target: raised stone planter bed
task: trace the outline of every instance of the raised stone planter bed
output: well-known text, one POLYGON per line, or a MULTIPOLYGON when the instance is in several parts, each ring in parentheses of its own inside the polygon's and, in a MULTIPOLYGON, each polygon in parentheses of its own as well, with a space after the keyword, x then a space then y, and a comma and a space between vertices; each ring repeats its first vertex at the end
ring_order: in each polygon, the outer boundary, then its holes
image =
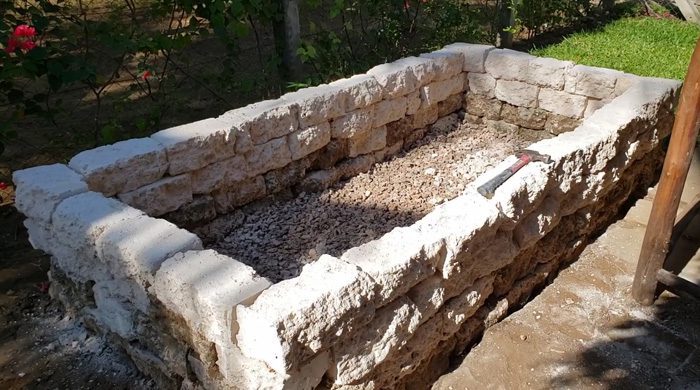
MULTIPOLYGON (((660 141, 670 132, 677 81, 650 79, 480 45, 452 44, 439 51, 374 67, 366 74, 285 95, 277 100, 258 103, 213 118, 157 132, 149 138, 131 140, 79 153, 68 164, 37 167, 14 173, 18 209, 25 214, 32 244, 52 255, 52 294, 125 349, 141 369, 165 387, 305 389, 377 389, 420 388, 445 369, 451 355, 460 353, 486 328, 522 302, 584 246, 587 240, 609 224, 630 196, 654 182, 662 155, 660 141), (484 198, 473 189, 513 162, 510 157, 471 182, 455 182, 459 190, 415 214, 407 223, 332 255, 316 252, 299 273, 259 275, 255 267, 205 247, 200 238, 182 227, 212 236, 230 214, 250 215, 276 202, 300 200, 309 194, 327 194, 356 179, 380 177, 386 164, 400 164, 431 145, 432 136, 450 120, 453 125, 509 135, 511 149, 538 139, 529 148, 552 156, 553 164, 531 163, 500 187, 491 201, 484 198)), ((502 155, 493 155, 489 163, 496 164, 502 155)))

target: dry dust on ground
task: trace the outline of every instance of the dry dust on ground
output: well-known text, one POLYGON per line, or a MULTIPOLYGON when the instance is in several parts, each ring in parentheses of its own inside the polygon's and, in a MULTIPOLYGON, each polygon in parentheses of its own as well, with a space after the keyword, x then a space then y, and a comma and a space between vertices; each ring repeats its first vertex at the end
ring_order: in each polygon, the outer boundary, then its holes
POLYGON ((301 193, 293 199, 248 208, 219 218, 200 231, 215 231, 220 237, 209 247, 252 266, 262 275, 275 282, 297 276, 304 264, 314 261, 322 254, 338 256, 348 249, 380 237, 395 227, 411 225, 428 213, 437 205, 458 196, 469 182, 519 149, 524 148, 545 134, 541 132, 514 133, 464 122, 455 114, 442 119, 410 150, 402 152, 389 161, 377 164, 368 172, 361 174, 320 193, 301 193))

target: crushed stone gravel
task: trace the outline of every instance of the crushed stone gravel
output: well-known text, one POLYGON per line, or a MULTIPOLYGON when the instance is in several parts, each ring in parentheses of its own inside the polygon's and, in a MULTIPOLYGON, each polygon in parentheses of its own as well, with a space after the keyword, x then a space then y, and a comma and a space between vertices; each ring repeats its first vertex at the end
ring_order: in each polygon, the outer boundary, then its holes
POLYGON ((203 228, 195 230, 208 242, 207 246, 249 265, 262 275, 275 282, 297 276, 304 265, 314 261, 323 254, 338 256, 348 249, 380 237, 397 226, 409 226, 427 214, 438 205, 459 195, 469 182, 510 155, 544 136, 543 132, 528 131, 508 132, 466 122, 454 114, 439 120, 412 149, 400 153, 388 161, 376 164, 369 172, 360 174, 320 193, 302 193, 291 199, 246 208, 218 218, 203 228))

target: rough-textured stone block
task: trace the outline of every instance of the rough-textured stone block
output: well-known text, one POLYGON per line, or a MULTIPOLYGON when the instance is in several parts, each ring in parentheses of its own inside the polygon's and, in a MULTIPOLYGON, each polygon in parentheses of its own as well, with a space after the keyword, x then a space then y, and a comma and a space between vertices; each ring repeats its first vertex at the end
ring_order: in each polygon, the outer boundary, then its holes
POLYGON ((586 118, 593 114, 595 111, 601 108, 606 104, 610 102, 606 100, 600 100, 592 98, 588 98, 587 101, 586 108, 583 115, 586 118))
POLYGON ((387 131, 386 139, 388 145, 392 145, 397 142, 402 140, 413 131, 412 121, 408 118, 404 118, 398 121, 392 122, 386 125, 387 131))
POLYGON ((436 105, 424 107, 417 111, 413 116, 409 117, 409 120, 411 120, 412 126, 414 129, 418 129, 423 128, 431 124, 435 123, 438 119, 438 106, 436 105))
POLYGON ((463 90, 464 76, 458 76, 450 79, 439 81, 435 81, 421 88, 422 107, 435 106, 440 102, 445 100, 452 95, 460 92, 463 90))
POLYGON ((329 122, 322 122, 318 124, 298 130, 288 136, 288 144, 292 160, 298 160, 323 147, 329 143, 331 139, 331 127, 329 122))
POLYGON ((280 282, 265 290, 250 307, 238 307, 237 312, 240 328, 237 338, 239 346, 245 355, 265 362, 276 371, 282 373, 301 365, 316 353, 330 347, 336 342, 338 336, 368 322, 374 313, 374 281, 357 267, 324 254, 319 260, 304 267, 299 277, 280 282))
POLYGON ((297 104, 281 99, 269 100, 256 103, 230 111, 222 115, 219 119, 228 120, 233 120, 237 119, 242 120, 240 126, 248 129, 253 144, 256 145, 264 144, 270 140, 284 136, 294 131, 299 127, 298 118, 299 108, 297 104))
POLYGON ((208 194, 217 189, 235 182, 241 181, 248 178, 248 169, 246 159, 242 156, 234 156, 229 158, 209 165, 190 173, 192 190, 192 194, 208 194))
POLYGON ((72 248, 93 248, 94 254, 94 245, 98 237, 109 227, 126 220, 131 220, 144 215, 142 211, 130 207, 123 203, 94 192, 87 192, 63 200, 57 207, 52 216, 52 229, 55 239, 59 242, 72 248))
POLYGON ((329 170, 321 170, 310 172, 299 184, 295 189, 299 192, 305 192, 309 193, 322 191, 328 188, 338 180, 338 170, 331 169, 329 170))
POLYGON ((496 85, 495 94, 498 99, 516 106, 529 107, 537 107, 538 101, 538 96, 539 88, 524 82, 507 80, 498 80, 496 85))
POLYGON ((47 221, 36 219, 31 217, 24 220, 23 224, 27 230, 29 241, 33 248, 41 250, 47 253, 50 253, 51 247, 52 235, 50 226, 47 221))
POLYGON ((615 87, 617 80, 624 73, 608 69, 591 67, 582 65, 576 65, 568 70, 565 87, 564 88, 566 92, 582 95, 599 99, 605 99, 613 97, 615 92, 615 87))
POLYGON ((374 106, 370 106, 353 111, 333 120, 331 126, 331 134, 332 138, 349 138, 361 133, 364 133, 370 130, 374 121, 374 106))
POLYGON ((521 248, 527 248, 535 244, 541 238, 555 227, 558 223, 561 217, 561 212, 560 201, 554 197, 550 196, 545 198, 534 213, 525 217, 521 223, 517 225, 514 231, 514 237, 516 241, 521 248))
POLYGON ((260 145, 257 145, 246 155, 250 176, 255 176, 285 166, 293 160, 287 142, 286 138, 277 138, 260 145))
POLYGON ((84 177, 90 190, 101 192, 107 196, 111 196, 119 192, 126 192, 154 182, 162 177, 168 168, 168 163, 164 147, 150 138, 142 138, 123 141, 82 152, 73 157, 68 165, 84 177))
POLYGON ((536 58, 526 53, 505 49, 493 50, 489 52, 485 62, 485 70, 495 78, 501 80, 507 80, 528 81, 530 60, 536 58))
POLYGON ((133 207, 137 208, 152 216, 158 216, 176 210, 183 205, 192 201, 192 191, 190 174, 184 174, 172 177, 167 177, 156 182, 129 192, 122 193, 118 195, 119 199, 133 207))
POLYGON ((535 57, 529 62, 528 77, 527 81, 533 84, 558 90, 563 90, 565 83, 567 70, 575 65, 571 62, 558 60, 550 58, 543 58, 535 57))
POLYGON ((428 237, 421 236, 414 228, 396 228, 379 239, 364 244, 347 251, 342 255, 341 259, 357 266, 369 274, 379 287, 377 305, 380 306, 407 292, 411 287, 433 274, 446 255, 444 242, 440 240, 432 240, 428 237))
POLYGON ((367 74, 373 76, 377 80, 384 90, 384 95, 386 99, 392 99, 406 95, 411 92, 415 91, 420 85, 425 85, 432 81, 435 75, 434 61, 426 58, 408 57, 393 62, 379 65, 369 70, 367 74))
MULTIPOLYGON (((507 181, 500 186, 495 193, 494 198, 496 205, 504 216, 512 221, 510 226, 513 226, 521 220, 523 216, 533 212, 540 203, 546 194, 550 184, 552 175, 552 166, 539 162, 532 162, 518 171, 507 181)), ((509 159, 496 167, 495 171, 506 168, 516 160, 509 159)))
POLYGON ((348 141, 345 139, 331 139, 330 142, 310 159, 310 167, 314 169, 329 169, 335 166, 337 162, 347 157, 348 155, 348 141))
POLYGON ((493 120, 499 120, 501 117, 501 113, 503 104, 500 100, 494 99, 468 93, 466 96, 466 111, 470 114, 475 116, 482 117, 493 120))
POLYGON ((295 161, 284 167, 267 173, 264 176, 267 193, 272 194, 288 189, 299 182, 304 177, 306 170, 309 166, 309 162, 304 159, 295 161))
POLYGON ((457 111, 464 107, 464 98, 462 93, 459 93, 452 95, 438 104, 438 117, 441 118, 457 111))
POLYGON ((494 120, 484 119, 483 122, 484 126, 485 126, 491 130, 504 133, 518 133, 519 129, 519 126, 514 124, 509 123, 503 120, 499 120, 495 121, 494 120))
POLYGON ((208 222, 216 218, 217 214, 215 209, 213 197, 206 195, 201 195, 199 196, 193 196, 193 201, 184 205, 174 212, 164 215, 163 218, 174 223, 178 226, 189 228, 195 226, 208 222))
POLYGON ((226 120, 209 118, 207 119, 159 131, 150 137, 164 146, 169 163, 168 173, 173 176, 198 169, 210 164, 233 156, 235 152, 235 133, 231 134, 231 124, 226 120))
POLYGON ((352 138, 348 139, 348 157, 355 157, 359 155, 365 154, 382 149, 387 145, 387 126, 380 126, 369 131, 363 134, 359 134, 352 138))
POLYGON ((375 78, 370 75, 361 74, 363 75, 355 75, 349 78, 335 81, 329 84, 330 85, 338 88, 345 93, 346 97, 345 112, 349 112, 375 104, 382 100, 384 96, 383 88, 375 78))
POLYGON ((259 276, 252 268, 229 257, 220 254, 213 250, 195 250, 176 254, 165 261, 155 275, 154 283, 150 290, 166 308, 182 317, 190 326, 203 334, 212 342, 222 345, 228 345, 232 343, 238 328, 236 317, 236 307, 241 304, 246 305, 251 303, 260 293, 271 285, 268 280, 259 276))
POLYGON ((587 99, 585 96, 575 95, 565 92, 552 90, 547 88, 541 88, 538 99, 540 108, 557 114, 574 118, 582 118, 587 103, 587 99))
POLYGON ((406 115, 413 115, 420 108, 422 104, 421 96, 421 92, 422 91, 418 90, 411 93, 406 96, 407 102, 407 106, 406 115))
POLYGON ((571 117, 554 114, 550 114, 545 125, 545 130, 552 134, 557 135, 574 130, 581 123, 580 119, 572 118, 571 117))
POLYGON ((229 187, 224 187, 212 193, 217 213, 222 214, 229 212, 235 208, 246 204, 258 199, 263 198, 266 194, 266 184, 263 176, 257 176, 238 182, 232 183, 229 187))
POLYGON ((416 330, 421 320, 421 315, 414 303, 406 297, 400 297, 377 311, 375 317, 369 324, 353 333, 350 337, 337 346, 333 347, 335 379, 335 384, 351 384, 357 382, 366 377, 374 370, 377 365, 383 362, 404 344, 416 330))
POLYGON ((111 271, 115 276, 134 280, 143 287, 153 284, 155 274, 165 260, 179 252, 201 249, 202 245, 201 241, 197 236, 162 219, 140 216, 140 217, 120 222, 112 226, 96 240, 96 245, 98 257, 109 266, 111 271))
POLYGON ((405 116, 407 108, 407 97, 399 97, 391 100, 384 100, 375 105, 373 127, 379 127, 391 122, 401 119, 405 116))
POLYGON ((16 187, 15 206, 25 216, 47 223, 51 222, 51 216, 57 204, 68 197, 88 191, 88 187, 81 176, 63 164, 52 164, 54 165, 40 166, 13 172, 13 181, 16 187))
POLYGON ((534 108, 518 107, 507 104, 504 104, 501 113, 501 118, 505 121, 513 124, 531 129, 539 130, 544 129, 549 114, 545 111, 540 109, 534 108))
POLYGON ((472 73, 474 72, 468 74, 469 89, 472 93, 489 98, 495 98, 496 79, 487 73, 472 73))
POLYGON ((436 72, 435 80, 446 80, 451 78, 462 72, 464 64, 464 56, 459 52, 447 49, 442 49, 428 53, 424 53, 419 56, 422 58, 428 58, 434 61, 435 72, 436 72))
POLYGON ((281 99, 298 104, 299 110, 299 127, 305 128, 325 122, 344 114, 345 110, 347 95, 344 90, 333 85, 322 84, 314 87, 304 88, 294 92, 283 95, 281 99))
POLYGON ((458 52, 462 54, 464 58, 464 63, 463 70, 466 72, 479 72, 481 73, 485 72, 485 62, 489 52, 496 49, 492 46, 476 44, 459 43, 455 43, 445 46, 442 50, 458 52))
POLYGON ((445 241, 447 252, 445 260, 438 264, 444 278, 449 279, 461 266, 461 261, 474 254, 477 244, 486 237, 491 237, 498 227, 502 218, 498 209, 490 202, 477 193, 474 189, 470 189, 462 195, 437 207, 429 214, 412 226, 425 240, 432 236, 434 240, 440 239, 445 241))

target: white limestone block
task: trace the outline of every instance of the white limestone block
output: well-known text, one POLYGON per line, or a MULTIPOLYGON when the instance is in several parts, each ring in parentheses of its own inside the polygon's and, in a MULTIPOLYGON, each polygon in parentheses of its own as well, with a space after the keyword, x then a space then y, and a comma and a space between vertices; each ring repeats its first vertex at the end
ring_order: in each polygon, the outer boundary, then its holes
POLYGON ((496 83, 496 79, 487 73, 476 73, 472 72, 468 74, 469 90, 471 92, 492 99, 496 97, 495 93, 496 83))
POLYGON ((221 214, 229 212, 235 208, 246 204, 258 199, 263 198, 266 194, 266 188, 264 176, 260 175, 238 182, 234 182, 229 186, 216 190, 212 193, 215 208, 217 213, 221 214))
POLYGON ((421 320, 421 315, 414 303, 404 295, 377 310, 375 317, 369 324, 353 333, 349 338, 333 348, 335 384, 343 385, 358 382, 366 377, 380 364, 386 360, 410 338, 417 328, 421 320))
POLYGON ((384 97, 387 99, 393 99, 407 94, 414 91, 422 85, 427 84, 433 80, 435 76, 434 62, 428 58, 407 57, 393 62, 379 65, 369 70, 367 74, 374 77, 384 90, 384 97))
POLYGON ((497 50, 493 50, 489 52, 485 62, 485 70, 495 78, 501 80, 507 80, 528 81, 529 73, 529 64, 535 57, 525 53, 507 49, 501 49, 497 50))
POLYGON ((338 80, 330 83, 329 85, 336 87, 345 93, 346 97, 346 101, 344 111, 349 112, 376 104, 384 98, 383 88, 375 78, 370 75, 362 74, 360 75, 355 75, 349 78, 338 80))
POLYGON ((164 147, 154 140, 147 138, 127 140, 81 152, 72 158, 69 163, 70 167, 82 175, 87 183, 90 190, 101 192, 108 197, 117 193, 129 191, 154 182, 162 177, 168 169, 168 163, 164 147))
POLYGON ((462 72, 464 64, 464 56, 459 52, 447 49, 442 49, 427 53, 422 53, 419 57, 424 58, 428 58, 434 61, 436 74, 435 79, 437 81, 450 79, 451 78, 462 72))
POLYGON ((607 104, 611 101, 607 100, 600 100, 592 98, 588 98, 585 110, 583 115, 585 119, 586 118, 590 116, 596 111, 601 108, 606 104, 607 104))
POLYGON ((297 104, 299 108, 299 127, 305 128, 325 122, 344 114, 347 101, 347 92, 341 88, 334 85, 323 84, 318 86, 300 89, 300 90, 283 95, 282 99, 297 104))
POLYGON ((380 126, 380 127, 372 129, 364 133, 360 134, 348 139, 348 157, 354 157, 380 150, 386 147, 387 127, 385 126, 380 126))
POLYGON ((218 119, 231 120, 243 120, 244 122, 239 125, 239 128, 248 129, 253 144, 258 145, 263 144, 273 139, 285 136, 294 131, 299 127, 299 118, 298 120, 299 106, 295 103, 281 99, 269 100, 259 102, 227 112, 218 119))
POLYGON ((524 82, 507 80, 498 80, 496 85, 495 94, 498 99, 516 106, 533 108, 538 106, 538 96, 539 88, 530 84, 524 82))
POLYGON ((438 265, 444 260, 446 254, 445 241, 422 236, 417 230, 410 227, 402 227, 394 229, 380 238, 350 249, 341 256, 342 260, 355 265, 371 276, 378 286, 378 294, 377 305, 381 306, 404 294, 413 286, 432 275, 438 265))
POLYGON ((73 249, 90 248, 95 255, 95 243, 105 230, 124 221, 137 219, 145 214, 140 211, 114 199, 105 197, 101 194, 93 192, 87 192, 66 199, 59 204, 52 216, 52 229, 55 240, 73 249))
POLYGON ((217 189, 247 179, 249 175, 247 163, 243 156, 237 155, 232 157, 206 166, 190 173, 192 190, 192 194, 208 194, 217 189))
POLYGON ((418 284, 408 291, 407 296, 416 306, 421 315, 421 323, 434 315, 447 300, 460 292, 450 296, 446 286, 449 282, 442 278, 441 274, 437 274, 429 277, 418 284))
POLYGON ((420 108, 422 104, 421 96, 421 92, 422 91, 418 90, 411 93, 406 96, 407 102, 407 106, 406 115, 414 115, 420 108))
POLYGON ((388 100, 384 100, 375 105, 373 127, 379 127, 391 122, 401 119, 405 116, 407 108, 407 97, 399 97, 397 98, 388 100))
POLYGON ((235 133, 231 132, 231 124, 227 120, 210 118, 159 131, 150 137, 164 146, 169 163, 168 173, 172 176, 198 169, 215 162, 229 158, 235 154, 235 133))
POLYGON ((374 313, 375 282, 357 267, 324 254, 317 261, 305 266, 299 277, 280 282, 265 290, 250 307, 239 306, 237 310, 238 322, 240 327, 237 337, 239 347, 246 356, 264 361, 277 372, 284 373, 301 365, 317 353, 329 348, 337 342, 338 337, 369 321, 374 313))
POLYGON ((420 88, 423 107, 432 106, 437 106, 438 103, 443 101, 452 95, 463 91, 464 82, 464 78, 461 74, 450 79, 439 81, 435 81, 427 85, 420 88))
POLYGON ((296 131, 292 133, 288 136, 288 144, 292 160, 298 160, 319 149, 320 149, 329 143, 331 139, 331 128, 329 122, 325 121, 296 131))
POLYGON ((259 276, 251 267, 213 250, 194 250, 176 254, 164 261, 156 274, 150 291, 167 309, 179 315, 194 329, 202 333, 209 341, 225 346, 235 342, 234 338, 238 328, 236 313, 236 306, 251 304, 260 293, 271 285, 268 280, 259 276))
POLYGON ((463 70, 466 72, 477 72, 481 73, 485 72, 485 62, 489 52, 495 49, 493 46, 477 44, 458 43, 454 43, 444 47, 442 50, 452 51, 457 52, 462 54, 464 58, 464 63, 463 70))
POLYGON ((153 218, 145 216, 120 222, 110 227, 96 240, 97 256, 110 267, 112 273, 117 277, 134 280, 141 286, 149 286, 153 284, 156 272, 164 261, 177 253, 202 248, 202 242, 197 236, 183 229, 179 228, 166 220, 153 218))
POLYGON ((41 250, 49 254, 51 250, 51 243, 53 238, 51 232, 51 226, 45 221, 33 218, 30 217, 24 220, 23 224, 27 230, 29 241, 33 248, 41 250))
POLYGON ((260 145, 256 145, 250 152, 246 154, 246 158, 248 165, 250 176, 256 176, 272 170, 284 167, 292 161, 291 153, 288 146, 286 138, 277 138, 260 145))
POLYGON ((237 346, 233 344, 227 347, 223 347, 217 344, 216 348, 218 360, 217 365, 220 371, 226 380, 226 387, 238 389, 269 389, 292 390, 312 390, 317 389, 330 365, 330 353, 326 351, 321 352, 303 366, 283 374, 271 370, 264 362, 248 358, 243 354, 237 346))
POLYGON ((483 197, 470 187, 464 194, 437 207, 431 212, 412 226, 418 236, 422 236, 423 240, 434 241, 442 240, 446 248, 446 255, 443 261, 437 263, 443 278, 448 279, 463 266, 462 262, 474 253, 479 243, 486 238, 492 237, 500 225, 502 217, 499 210, 494 204, 483 197))
POLYGON ((567 71, 574 66, 574 62, 557 60, 552 58, 533 57, 529 62, 528 77, 527 81, 536 85, 557 90, 563 90, 565 84, 567 71))
POLYGON ((522 222, 516 226, 514 233, 514 237, 520 247, 525 248, 529 247, 535 243, 554 228, 558 224, 561 217, 561 213, 560 200, 552 196, 548 196, 543 200, 541 205, 532 213, 524 218, 522 222))
MULTIPOLYGON (((132 339, 136 334, 134 327, 134 320, 135 314, 134 305, 130 304, 129 298, 119 293, 119 290, 123 290, 122 281, 112 280, 98 281, 92 288, 95 305, 95 309, 88 309, 94 318, 99 321, 100 325, 126 339, 132 339)), ((143 298, 148 299, 144 294, 143 298)))
POLYGON ((538 97, 539 108, 561 115, 573 118, 582 118, 587 104, 587 98, 584 96, 571 94, 566 92, 554 90, 547 88, 541 88, 538 97))
POLYGON ((147 214, 151 216, 159 216, 178 209, 185 204, 191 202, 193 198, 191 183, 190 174, 184 174, 176 176, 164 178, 156 182, 131 191, 119 194, 118 198, 122 201, 131 206, 142 210, 147 214))
POLYGON ((88 187, 81 176, 66 166, 61 164, 40 166, 12 172, 13 181, 16 187, 15 198, 15 208, 26 216, 47 223, 51 223, 51 216, 57 204, 68 197, 88 191, 88 187))
MULTIPOLYGON (((503 215, 512 221, 510 226, 514 226, 517 223, 526 215, 533 211, 539 204, 546 195, 550 185, 553 167, 542 162, 531 162, 517 172, 497 189, 494 195, 494 200, 497 206, 503 215)), ((494 175, 498 174, 511 165, 514 161, 509 159, 502 164, 498 164, 492 171, 494 175)))
POLYGON ((617 79, 625 73, 609 69, 592 67, 581 65, 576 65, 568 70, 566 80, 565 91, 571 93, 599 99, 606 99, 614 97, 617 79))
MULTIPOLYGON (((374 106, 368 106, 370 107, 361 108, 348 113, 345 115, 335 119, 331 125, 331 134, 332 138, 348 138, 368 132, 371 128, 374 121, 374 106)), ((420 105, 420 99, 418 101, 420 105)))

